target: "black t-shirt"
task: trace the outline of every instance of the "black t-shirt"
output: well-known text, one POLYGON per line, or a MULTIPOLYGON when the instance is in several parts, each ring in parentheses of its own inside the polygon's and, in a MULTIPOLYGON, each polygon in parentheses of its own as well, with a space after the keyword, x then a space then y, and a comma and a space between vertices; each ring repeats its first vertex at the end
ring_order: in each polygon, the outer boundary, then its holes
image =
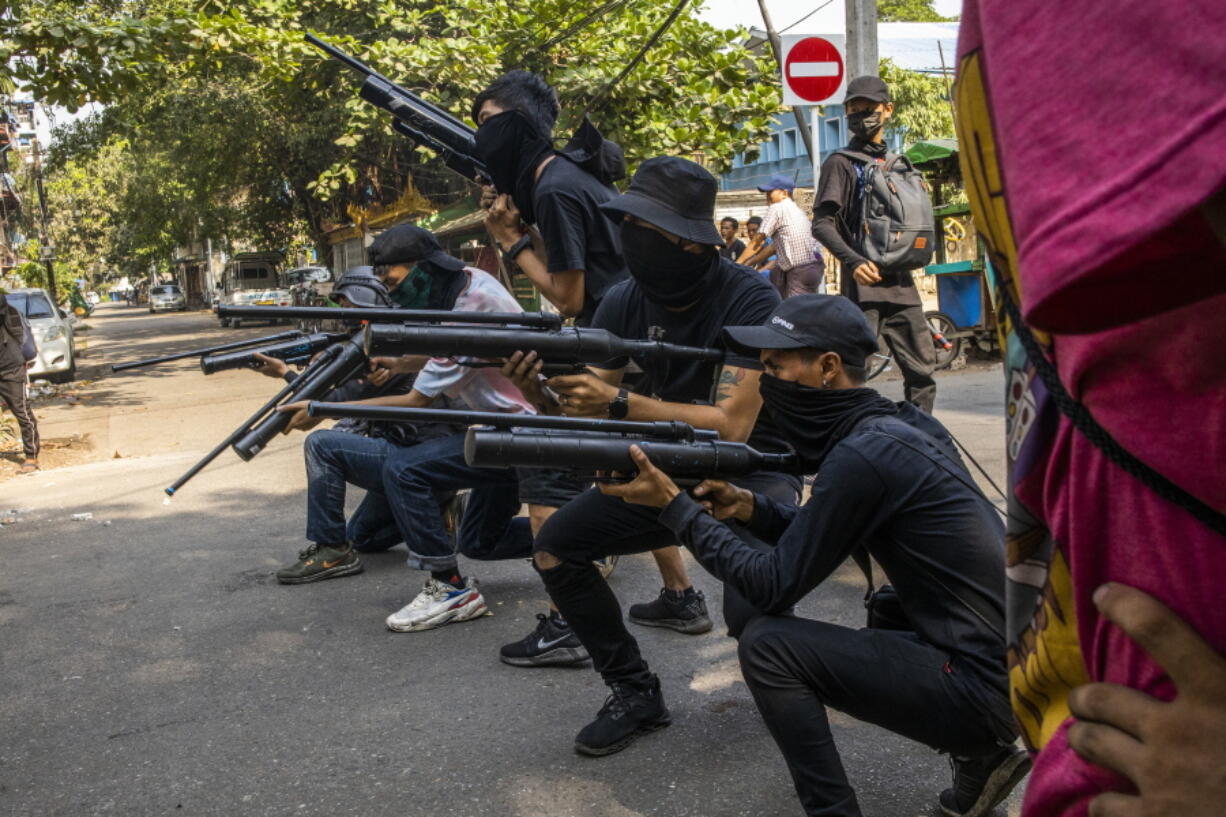
MULTIPOLYGON (((632 278, 608 290, 591 325, 627 339, 654 337, 665 342, 687 346, 722 347, 722 331, 726 326, 763 325, 780 301, 779 293, 760 273, 720 258, 719 266, 699 302, 683 312, 674 312, 649 301, 632 278)), ((635 362, 644 372, 635 391, 669 402, 713 404, 719 364, 696 361, 635 357, 635 362)), ((747 443, 761 451, 779 452, 789 449, 765 412, 761 412, 747 443)), ((763 367, 757 358, 730 353, 724 365, 759 370, 763 367)), ((604 366, 611 369, 623 368, 629 362, 623 358, 606 362, 604 366)))
POLYGON ((889 303, 917 305, 921 302, 910 271, 880 271, 882 279, 877 285, 859 285, 853 277, 853 269, 866 260, 859 250, 860 243, 855 237, 859 231, 860 207, 858 196, 859 179, 856 168, 856 162, 846 155, 834 153, 822 163, 814 220, 813 234, 840 261, 840 292, 858 303, 889 303))
POLYGON ((736 238, 731 245, 725 245, 719 248, 719 254, 724 258, 729 260, 736 261, 745 250, 745 243, 736 238))
POLYGON ((582 326, 589 325, 598 305, 610 287, 629 276, 621 254, 619 226, 598 207, 618 195, 616 189, 602 183, 560 154, 545 167, 533 190, 533 201, 539 230, 545 243, 548 271, 554 274, 576 269, 584 271, 584 307, 576 322, 582 326))

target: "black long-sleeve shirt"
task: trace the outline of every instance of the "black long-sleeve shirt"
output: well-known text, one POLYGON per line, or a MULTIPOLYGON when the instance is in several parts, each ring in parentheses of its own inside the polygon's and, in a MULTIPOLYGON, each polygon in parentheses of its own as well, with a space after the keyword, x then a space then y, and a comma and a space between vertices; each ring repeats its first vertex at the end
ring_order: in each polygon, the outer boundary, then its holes
POLYGON ((865 546, 887 574, 920 639, 948 653, 952 667, 972 673, 999 695, 983 702, 989 711, 1007 712, 1007 682, 1004 637, 1004 529, 995 509, 975 486, 942 425, 929 416, 905 405, 898 416, 869 418, 831 450, 813 484, 811 498, 803 507, 780 505, 758 494, 749 529, 764 541, 778 543, 773 551, 754 550, 683 492, 663 511, 660 519, 713 575, 737 589, 752 604, 767 613, 783 612, 823 581, 859 546, 865 546))
MULTIPOLYGON (((818 188, 814 206, 813 234, 840 262, 840 293, 860 304, 885 303, 920 305, 921 300, 910 271, 896 270, 879 270, 882 280, 874 285, 861 285, 854 280, 853 270, 868 261, 857 248, 861 243, 853 233, 860 229, 858 188, 859 180, 855 161, 842 153, 834 153, 822 163, 818 188)), ((850 150, 861 150, 864 144, 853 139, 850 150)))

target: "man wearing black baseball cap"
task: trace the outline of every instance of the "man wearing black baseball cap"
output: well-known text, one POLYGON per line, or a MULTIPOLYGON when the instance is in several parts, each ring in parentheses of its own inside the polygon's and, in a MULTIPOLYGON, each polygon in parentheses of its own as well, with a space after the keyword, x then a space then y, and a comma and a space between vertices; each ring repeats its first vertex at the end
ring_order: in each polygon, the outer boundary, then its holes
POLYGON ((844 105, 852 137, 846 150, 833 153, 822 164, 814 211, 812 233, 840 262, 840 293, 859 305, 872 328, 886 341, 903 375, 906 399, 931 414, 937 389, 932 374, 935 364, 935 351, 931 333, 923 312, 922 302, 909 269, 884 268, 865 257, 864 238, 861 209, 864 196, 869 195, 864 184, 866 166, 882 167, 891 158, 884 141, 885 128, 894 111, 887 84, 876 76, 860 76, 849 81, 844 105))
MULTIPOLYGON (((714 225, 716 178, 696 163, 673 156, 645 160, 626 192, 602 206, 616 217, 630 278, 607 291, 592 324, 624 338, 658 337, 668 342, 694 346, 717 346, 725 326, 765 321, 779 301, 777 293, 760 275, 717 254, 723 240, 714 225)), ((606 755, 623 749, 640 735, 667 725, 669 721, 658 678, 652 673, 623 622, 620 604, 591 561, 602 556, 664 550, 683 566, 673 535, 658 522, 656 512, 626 504, 591 489, 557 511, 540 530, 534 544, 534 559, 549 593, 613 692, 610 700, 575 738, 575 750, 586 755, 606 755)), ((760 416, 759 367, 756 357, 731 354, 721 363, 633 358, 643 373, 634 393, 621 386, 629 358, 610 360, 586 373, 552 378, 546 382, 559 401, 553 409, 569 415, 647 421, 674 420, 717 431, 724 440, 747 441, 761 450, 783 451, 783 443, 767 418, 760 416)), ((712 627, 702 595, 692 587, 682 567, 652 603, 630 606, 630 621, 697 634, 712 627)), ((743 482, 783 503, 797 501, 801 485, 794 475, 758 472, 743 482)), ((724 597, 724 617, 731 633, 737 635, 744 622, 756 614, 732 591, 724 597)), ((527 391, 535 385, 521 374, 517 379, 527 391)))
POLYGON ((687 495, 637 449, 632 452, 640 473, 630 484, 601 486, 603 493, 662 510, 659 518, 710 572, 765 614, 750 621, 740 638, 739 655, 744 678, 787 763, 807 815, 857 817, 861 814, 831 736, 825 707, 833 708, 953 755, 954 785, 940 794, 942 813, 956 817, 981 817, 1008 794, 1030 767, 1026 754, 1012 746, 1017 736, 1010 711, 1004 640, 1004 530, 995 508, 979 491, 940 422, 908 403, 894 404, 863 385, 863 362, 876 349, 875 335, 856 306, 840 296, 810 295, 785 300, 762 325, 727 328, 726 338, 731 349, 758 354, 765 369, 759 384, 765 410, 795 450, 803 473, 816 473, 810 501, 799 509, 720 481, 706 481, 687 495), (871 595, 869 629, 854 629, 782 614, 830 576, 848 557, 867 551, 894 584, 871 595), (733 519, 776 547, 765 551, 748 546, 719 520, 733 519))

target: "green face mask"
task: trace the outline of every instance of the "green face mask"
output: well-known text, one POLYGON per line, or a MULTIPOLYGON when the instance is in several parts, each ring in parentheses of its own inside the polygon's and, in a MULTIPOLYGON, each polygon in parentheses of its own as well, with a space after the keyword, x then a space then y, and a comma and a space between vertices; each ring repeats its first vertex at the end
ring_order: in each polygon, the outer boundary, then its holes
POLYGON ((432 277, 419 265, 415 265, 395 289, 390 291, 391 298, 399 307, 407 309, 428 309, 432 281, 432 277))

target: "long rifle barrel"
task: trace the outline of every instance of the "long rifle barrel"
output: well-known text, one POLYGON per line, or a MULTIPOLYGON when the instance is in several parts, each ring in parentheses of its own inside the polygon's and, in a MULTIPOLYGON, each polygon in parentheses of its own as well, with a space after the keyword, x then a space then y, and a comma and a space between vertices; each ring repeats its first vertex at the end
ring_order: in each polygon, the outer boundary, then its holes
POLYGON ((384 354, 411 354, 444 357, 505 358, 519 351, 535 351, 546 363, 601 363, 615 358, 637 356, 692 360, 716 363, 724 361, 725 353, 721 349, 683 346, 645 339, 623 339, 605 330, 588 328, 568 328, 546 332, 508 328, 488 329, 458 326, 397 326, 380 324, 368 327, 369 349, 384 354))
POLYGON ((681 479, 726 478, 741 476, 763 469, 788 470, 794 463, 794 455, 759 452, 746 444, 707 439, 681 441, 564 431, 522 432, 473 428, 466 433, 464 449, 466 463, 475 467, 496 468, 523 467, 564 468, 585 471, 633 473, 638 469, 630 455, 630 445, 638 445, 654 465, 673 477, 681 479))
POLYGON ((336 333, 316 333, 309 335, 301 336, 285 342, 202 357, 200 361, 201 370, 206 376, 222 371, 241 368, 256 368, 260 363, 256 357, 257 353, 291 363, 299 363, 309 359, 316 353, 335 343, 347 340, 350 336, 336 333))
POLYGON ((441 310, 422 310, 379 308, 296 307, 222 305, 218 309, 219 317, 258 319, 312 319, 350 321, 366 321, 374 323, 418 323, 495 324, 546 329, 556 329, 562 326, 562 316, 543 312, 472 312, 441 310))
POLYGON ((300 337, 302 333, 295 331, 289 331, 264 337, 232 342, 193 350, 185 352, 112 365, 112 372, 119 372, 152 365, 184 359, 191 357, 204 356, 236 349, 275 343, 279 341, 288 340, 300 337))
POLYGON ((359 94, 362 99, 392 114, 395 119, 394 127, 420 144, 439 154, 447 166, 471 181, 489 179, 489 173, 475 151, 475 130, 451 114, 392 81, 350 55, 310 34, 305 34, 305 40, 363 75, 364 79, 359 94))
POLYGON ((718 439, 718 432, 711 430, 694 428, 688 424, 676 421, 662 421, 648 422, 503 413, 423 408, 415 408, 311 401, 308 405, 308 416, 333 419, 348 418, 378 421, 413 423, 443 423, 459 425, 479 425, 508 428, 522 428, 619 433, 674 440, 718 439))

